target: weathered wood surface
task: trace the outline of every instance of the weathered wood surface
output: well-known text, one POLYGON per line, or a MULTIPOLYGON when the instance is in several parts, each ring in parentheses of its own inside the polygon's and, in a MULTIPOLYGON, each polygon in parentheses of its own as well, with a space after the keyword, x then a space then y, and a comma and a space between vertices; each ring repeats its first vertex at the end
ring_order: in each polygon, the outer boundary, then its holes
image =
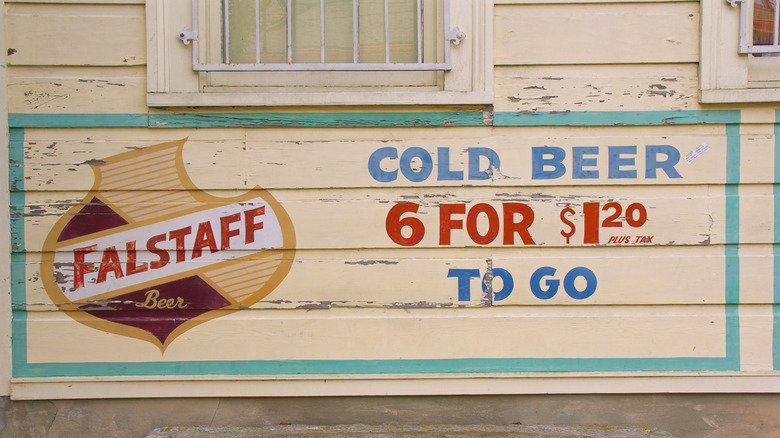
MULTIPOLYGON (((537 249, 533 251, 501 250, 418 250, 411 254, 373 250, 351 250, 329 251, 299 250, 295 253, 293 266, 285 281, 270 294, 250 307, 273 309, 359 307, 398 308, 446 308, 504 306, 586 306, 615 305, 726 304, 725 272, 727 260, 722 246, 688 248, 627 248, 537 249), (567 274, 576 267, 587 267, 597 278, 592 295, 585 297, 567 294, 563 281, 567 274), (468 280, 468 297, 459 295, 459 280, 454 271, 476 270, 468 280), (536 295, 549 289, 550 281, 557 282, 557 293, 547 299, 536 295), (534 272, 543 267, 551 267, 556 271, 535 281, 534 272), (484 290, 483 281, 492 287, 484 290), (492 280, 487 276, 490 268, 492 280)), ((31 254, 25 262, 14 262, 14 269, 25 269, 26 302, 13 303, 17 308, 32 311, 56 311, 40 280, 40 255, 31 254)), ((745 269, 760 272, 773 260, 764 247, 756 247, 746 259, 757 265, 745 269)), ((772 298, 766 287, 757 284, 747 288, 753 293, 746 296, 744 303, 771 304, 772 298)), ((584 276, 574 282, 578 293, 587 290, 589 283, 584 276)), ((157 259, 144 252, 138 255, 135 263, 142 265, 157 259)), ((107 275, 107 284, 115 283, 115 273, 107 275)), ((206 261, 196 264, 195 269, 209 266, 206 261)), ((748 275, 745 279, 758 281, 761 276, 748 275)), ((124 268, 127 255, 123 253, 120 257, 124 268)))
POLYGON ((698 100, 698 65, 694 63, 679 63, 681 64, 569 65, 541 66, 537 65, 497 67, 495 73, 496 86, 495 111, 551 112, 560 111, 672 111, 701 109, 698 100))
POLYGON ((9 113, 16 113, 138 113, 146 113, 148 109, 145 102, 145 70, 144 66, 118 67, 28 67, 16 66, 9 70, 8 87, 9 113))
POLYGON ((496 65, 665 63, 682 63, 699 62, 699 2, 671 2, 666 3, 587 4, 499 5, 495 6, 495 54, 494 61, 496 65))
MULTIPOLYGON (((346 309, 237 312, 198 326, 180 336, 165 352, 165 361, 232 360, 356 360, 492 358, 579 358, 720 357, 725 355, 724 335, 727 323, 722 305, 650 307, 629 306, 601 307, 572 307, 461 309, 346 309)), ((140 362, 160 360, 160 351, 150 344, 132 339, 109 335, 74 322, 61 312, 30 312, 28 322, 28 362, 82 362, 87 358, 96 362, 140 362)), ((284 365, 276 372, 284 375, 284 365)))
MULTIPOLYGON (((682 126, 559 128, 533 127, 492 129, 484 128, 395 129, 391 131, 383 128, 310 130, 276 128, 272 129, 144 130, 26 130, 24 149, 24 190, 81 190, 92 185, 94 175, 89 165, 114 154, 149 146, 162 141, 186 138, 184 157, 187 172, 200 189, 245 189, 258 186, 268 189, 283 188, 371 187, 490 186, 597 185, 725 184, 728 155, 726 131, 723 125, 680 125, 682 126), (535 166, 534 153, 545 153, 544 146, 563 153, 564 174, 551 178, 533 176, 534 169, 550 171, 553 167, 535 166), (620 158, 634 161, 621 165, 621 169, 634 171, 634 177, 610 178, 609 166, 617 163, 610 153, 614 146, 636 146, 634 153, 623 152, 620 158), (573 156, 574 147, 590 147, 579 169, 598 172, 575 178, 573 156), (647 161, 648 155, 656 163, 670 161, 680 178, 647 161), (705 143, 708 150, 689 164, 684 157, 705 143), (396 172, 393 181, 379 180, 375 174, 396 172), (415 157, 406 167, 399 160, 405 152, 415 157), (489 151, 495 152, 497 169, 490 169, 489 151), (420 156, 431 160, 424 170, 420 156), (651 152, 661 144, 666 152, 651 152), (476 172, 470 170, 470 162, 476 166, 476 172), (669 156, 667 152, 676 152, 678 157, 669 156), (380 153, 390 147, 388 154, 380 153)), ((767 182, 773 173, 766 158, 775 152, 770 135, 744 137, 745 158, 755 165, 752 171, 743 173, 745 182, 767 182)), ((22 183, 12 179, 12 188, 21 189, 22 183)))
POLYGON ((127 5, 117 4, 104 5, 52 4, 31 4, 14 3, 7 5, 6 24, 8 55, 5 62, 12 66, 35 65, 46 66, 118 66, 143 65, 146 61, 145 30, 145 10, 142 4, 127 5))
MULTIPOLYGON (((14 309, 24 313, 28 363, 72 363, 183 361, 449 359, 473 358, 672 359, 724 358, 740 328, 743 365, 770 370, 774 263, 774 122, 761 115, 758 124, 742 125, 738 136, 724 125, 564 127, 302 128, 294 126, 298 108, 290 110, 289 128, 247 129, 230 116, 217 121, 232 128, 24 129, 23 162, 11 162, 15 234, 13 238, 14 309), (272 292, 244 309, 190 328, 163 350, 154 344, 85 326, 58 310, 43 285, 42 267, 44 240, 60 216, 82 201, 96 179, 91 167, 116 154, 185 138, 184 167, 197 188, 219 196, 235 196, 257 186, 269 189, 289 215, 295 230, 295 252, 289 273, 272 292), (403 216, 419 218, 426 231, 422 241, 405 248, 389 237, 386 223, 390 209, 402 203, 419 203, 419 212, 403 216), (515 232, 511 244, 504 244, 504 205, 526 205, 535 213, 528 244, 515 232), (533 150, 543 146, 564 152, 565 174, 551 179, 533 178, 533 150), (670 146, 680 153, 676 179, 656 165, 654 178, 648 172, 647 146, 670 146), (401 155, 415 147, 431 156, 431 174, 420 182, 408 179, 424 170, 419 156, 391 182, 376 179, 400 169, 401 155), (485 156, 476 158, 478 172, 490 172, 487 179, 471 178, 469 150, 494 151, 502 164, 490 170, 485 156), (598 203, 597 243, 584 242, 585 203, 598 203), (488 213, 476 215, 476 225, 468 225, 467 212, 478 205, 500 218, 495 239, 475 243, 489 234, 488 213), (631 228, 624 211, 636 203, 647 209, 647 222, 631 228), (584 273, 567 286, 566 275, 584 267, 599 281, 591 296, 579 296, 590 286, 584 273), (465 213, 453 212, 451 230, 442 231, 442 205, 462 205, 465 213), (589 147, 581 165, 593 178, 574 177, 574 151, 589 147), (637 146, 629 164, 609 155, 610 147, 637 146), (397 156, 383 158, 371 174, 369 157, 382 148, 393 148, 397 156), (602 227, 612 201, 622 208, 613 227, 602 227), (567 245, 562 212, 577 229, 567 245), (608 178, 614 168, 636 171, 636 177, 608 178), (689 163, 683 157, 705 143, 707 151, 689 163), (556 273, 534 278, 540 268, 554 269, 556 273), (554 285, 559 289, 553 296, 541 298, 554 285), (742 169, 736 191, 734 168, 742 169)), ((651 1, 497 0, 495 10, 495 112, 515 113, 677 111, 712 109, 698 104, 699 2, 651 1)), ((145 114, 146 52, 144 5, 141 1, 55 2, 9 2, 7 20, 10 112, 47 114, 145 114)), ((118 263, 104 279, 111 285, 130 258, 119 241, 118 263)), ((141 249, 133 262, 138 266, 155 261, 155 255, 141 249)), ((85 260, 100 265, 103 252, 97 251, 85 260)), ((186 240, 183 250, 192 255, 193 242, 186 240)), ((173 204, 152 200, 145 208, 173 204)), ((186 113, 208 113, 214 109, 199 108, 186 113)), ((708 368, 685 363, 679 369, 708 368)), ((224 111, 253 112, 252 107, 224 111)))
MULTIPOLYGON (((445 246, 458 247, 480 246, 507 247, 579 246, 592 244, 610 245, 614 236, 631 236, 631 244, 649 245, 702 245, 726 243, 726 198, 722 187, 701 186, 661 187, 606 187, 592 188, 556 187, 543 190, 474 188, 470 189, 411 189, 395 188, 374 192, 343 190, 315 190, 273 191, 273 195, 288 213, 296 229, 296 247, 306 249, 372 248, 398 248, 405 246, 394 242, 386 224, 392 211, 401 218, 417 218, 424 228, 423 237, 411 247, 420 248, 445 246), (569 232, 568 221, 574 225, 575 231, 568 244, 561 231, 569 232), (635 243, 636 236, 652 236, 652 242, 635 243), (593 234, 592 241, 586 237, 586 230, 593 234), (469 217, 475 222, 472 226, 467 222, 469 217)), ((39 251, 49 228, 71 208, 81 205, 83 193, 67 193, 54 194, 48 193, 28 193, 26 206, 12 207, 12 219, 25 218, 25 251, 39 251)), ((188 203, 149 200, 144 202, 143 209, 157 210, 164 206, 186 210, 188 203)), ((113 203, 118 211, 142 207, 134 204, 113 203)), ((175 192, 152 192, 153 197, 162 199, 173 196, 175 192)), ((401 222, 402 234, 408 239, 411 230, 401 222)), ((754 243, 750 235, 741 236, 741 243, 754 243)), ((765 193, 760 201, 771 202, 773 196, 765 193)), ((236 193, 215 194, 227 199, 236 193)))

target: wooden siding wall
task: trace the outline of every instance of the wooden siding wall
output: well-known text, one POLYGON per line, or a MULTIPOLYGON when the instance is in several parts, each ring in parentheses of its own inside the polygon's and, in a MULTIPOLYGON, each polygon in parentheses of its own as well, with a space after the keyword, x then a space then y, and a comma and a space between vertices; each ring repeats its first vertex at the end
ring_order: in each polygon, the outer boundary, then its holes
POLYGON ((5 1, 11 169, 13 352, 12 396, 19 398, 110 397, 120 381, 133 380, 136 386, 122 388, 126 396, 570 392, 735 391, 758 392, 776 389, 774 290, 776 104, 707 106, 698 103, 699 1, 495 0, 494 30, 495 94, 492 108, 319 108, 149 109, 146 105, 146 31, 144 1, 5 1), (182 161, 195 186, 216 196, 235 196, 258 185, 270 191, 285 209, 295 229, 295 255, 289 274, 273 292, 249 308, 193 327, 162 350, 151 343, 81 325, 55 307, 44 287, 41 268, 47 236, 60 218, 86 197, 96 178, 90 166, 115 155, 186 138, 182 161), (424 149, 433 155, 448 150, 453 171, 467 169, 469 148, 490 148, 502 158, 499 176, 486 180, 436 180, 379 182, 365 170, 370 153, 385 147, 424 149), (534 244, 476 244, 464 230, 454 230, 451 245, 439 241, 441 204, 461 204, 467 209, 484 202, 499 211, 507 203, 523 203, 534 209, 534 244), (560 147, 570 156, 575 146, 598 147, 598 179, 532 179, 531 148, 560 147), (648 221, 640 228, 605 229, 597 245, 582 242, 584 203, 645 205, 648 221), (390 208, 403 202, 418 202, 426 236, 418 245, 403 248, 389 239, 384 225, 390 208), (695 164, 678 163, 682 179, 645 177, 646 145, 673 145, 683 156, 705 143, 709 149, 695 164), (608 179, 607 147, 636 145, 636 179, 608 179), (598 277, 598 290, 585 300, 564 294, 563 276, 581 266, 598 277), (562 289, 550 300, 536 298, 529 290, 529 279, 541 266, 555 267, 562 289), (509 287, 499 268, 514 278, 514 292, 502 301, 480 287, 482 275, 493 272, 495 292, 509 287), (453 269, 478 271, 467 299, 459 295, 459 279, 447 274, 453 269), (560 217, 568 206, 579 230, 567 246, 560 217), (630 235, 632 245, 606 241, 608 237, 630 235))

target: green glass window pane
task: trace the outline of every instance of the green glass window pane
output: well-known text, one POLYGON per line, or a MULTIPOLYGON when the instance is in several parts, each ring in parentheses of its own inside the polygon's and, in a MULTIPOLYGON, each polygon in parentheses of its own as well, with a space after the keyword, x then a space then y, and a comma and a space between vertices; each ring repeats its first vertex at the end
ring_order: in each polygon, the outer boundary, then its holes
POLYGON ((389 18, 390 56, 390 63, 417 63, 417 0, 388 0, 389 18))
POLYGON ((321 34, 320 27, 321 23, 320 6, 320 0, 292 0, 292 61, 295 63, 321 63, 321 34))
MULTIPOLYGON (((324 58, 326 63, 351 63, 354 59, 354 0, 293 0, 288 21, 288 0, 228 0, 226 30, 228 37, 225 46, 226 61, 233 64, 257 62, 259 38, 259 63, 288 63, 288 22, 292 25, 290 32, 293 63, 321 63, 323 54, 323 38, 321 26, 324 20, 324 58)), ((358 63, 385 63, 388 57, 391 63, 414 63, 418 61, 418 33, 417 0, 388 0, 386 18, 385 9, 385 0, 358 0, 358 63), (389 44, 386 43, 386 31, 389 36, 389 44)))
POLYGON ((384 0, 361 0, 359 3, 359 63, 381 63, 385 62, 384 20, 384 0))
POLYGON ((232 0, 228 2, 228 18, 229 34, 228 43, 229 51, 227 60, 231 63, 254 63, 256 55, 255 14, 255 0, 232 0))
POLYGON ((352 0, 325 0, 325 62, 330 63, 349 63, 353 62, 353 4, 352 0))
POLYGON ((260 51, 261 63, 287 63, 287 4, 286 0, 260 0, 260 51))

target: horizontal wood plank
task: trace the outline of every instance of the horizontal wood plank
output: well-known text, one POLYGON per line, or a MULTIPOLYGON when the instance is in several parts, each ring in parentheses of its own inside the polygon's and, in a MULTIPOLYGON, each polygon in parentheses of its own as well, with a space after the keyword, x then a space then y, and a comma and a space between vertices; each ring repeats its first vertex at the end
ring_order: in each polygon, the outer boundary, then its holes
POLYGON ((685 64, 586 65, 522 66, 496 68, 495 74, 496 91, 495 98, 495 111, 550 112, 577 111, 672 111, 701 109, 698 99, 698 64, 685 64))
MULTIPOLYGON (((515 358, 555 359, 568 358, 691 358, 724 357, 725 351, 726 316, 723 306, 705 305, 701 306, 552 307, 546 308, 434 309, 335 309, 284 311, 267 310, 239 311, 202 324, 179 336, 165 351, 164 361, 193 360, 292 360, 379 360, 404 359, 515 358)), ((94 362, 135 362, 160 361, 162 356, 158 348, 146 342, 97 331, 77 323, 61 312, 35 312, 28 315, 28 361, 33 362, 83 362, 85 357, 94 362)), ((359 370, 343 363, 341 375, 359 370)), ((274 374, 290 374, 280 366, 274 374)))
MULTIPOLYGON (((110 135, 99 129, 27 130, 23 153, 24 166, 15 168, 11 184, 14 190, 49 191, 85 190, 93 186, 94 174, 90 165, 117 154, 150 146, 165 141, 187 139, 183 147, 184 169, 197 187, 204 190, 245 189, 258 186, 268 189, 424 187, 472 185, 476 186, 657 185, 721 184, 727 182, 728 140, 723 125, 686 126, 558 128, 553 131, 544 127, 465 128, 415 129, 330 129, 326 130, 276 129, 239 129, 113 130, 110 135), (632 145, 636 148, 620 157, 633 160, 622 167, 635 172, 631 178, 610 178, 610 147, 632 145), (559 175, 533 173, 550 167, 539 168, 541 152, 553 150, 565 155, 560 161, 566 170, 559 175), (585 177, 574 175, 573 158, 574 147, 589 147, 583 168, 594 172, 585 177), (663 153, 650 148, 651 161, 674 160, 673 170, 657 169, 648 173, 648 167, 655 168, 647 159, 648 145, 663 145, 663 153), (709 150, 689 164, 683 158, 704 143, 709 150), (401 165, 400 158, 414 154, 413 163, 401 165), (422 169, 422 158, 429 160, 428 168, 422 169), (492 163, 487 157, 495 153, 492 163)), ((744 136, 745 158, 755 164, 753 171, 744 173, 744 181, 769 183, 775 177, 765 157, 773 153, 772 133, 744 136)))
POLYGON ((51 66, 120 66, 143 65, 146 59, 145 12, 143 5, 102 5, 98 7, 90 5, 36 4, 8 4, 6 16, 6 24, 8 55, 5 60, 10 65, 51 66))
MULTIPOLYGON (((595 187, 560 187, 532 190, 519 188, 395 189, 364 191, 342 190, 296 190, 271 192, 294 224, 297 248, 316 249, 360 248, 399 248, 410 245, 391 237, 389 223, 397 223, 406 238, 411 230, 401 218, 416 217, 423 228, 416 233, 421 238, 411 246, 418 248, 449 246, 454 247, 518 247, 612 245, 637 244, 643 246, 670 245, 703 245, 735 243, 727 239, 726 195, 723 187, 697 186, 595 187), (562 232, 568 233, 569 221, 577 230, 568 242, 562 232), (654 236, 651 241, 636 240, 636 236, 654 236), (630 234, 630 242, 613 240, 630 234), (466 227, 468 214, 476 223, 466 227), (439 224, 456 221, 445 227, 439 224)), ((11 217, 24 222, 24 251, 40 251, 45 237, 61 217, 78 216, 83 205, 94 205, 94 193, 83 203, 86 193, 60 192, 56 193, 27 193, 25 206, 12 205, 11 217)), ((137 192, 145 200, 139 203, 111 202, 111 192, 101 193, 100 198, 125 217, 135 227, 148 226, 197 207, 202 209, 208 217, 219 218, 216 208, 229 202, 240 192, 211 192, 224 200, 194 205, 188 200, 176 200, 181 192, 137 192), (154 216, 157 211, 168 216, 154 216)), ((740 235, 740 243, 752 243, 766 235, 758 230, 756 235, 740 235)), ((144 239, 174 230, 149 228, 144 239)), ((762 196, 760 202, 772 202, 770 193, 762 196)), ((77 241, 83 243, 91 240, 85 237, 77 241)), ((194 239, 194 229, 188 239, 194 239)))
POLYGON ((16 67, 9 68, 8 87, 9 113, 39 113, 43 114, 60 113, 144 113, 148 110, 144 100, 145 84, 145 70, 143 66, 123 67, 16 67))
POLYGON ((494 61, 496 65, 578 64, 671 63, 699 62, 699 2, 661 3, 522 5, 496 6, 494 61))
MULTIPOLYGON (((651 249, 626 246, 618 248, 537 248, 520 252, 515 249, 493 250, 478 249, 376 250, 334 250, 330 251, 298 250, 293 257, 293 266, 284 280, 271 294, 243 306, 257 309, 314 309, 363 307, 386 308, 449 308, 503 306, 591 306, 612 305, 727 304, 725 272, 728 261, 722 246, 696 247, 657 247, 651 249), (563 282, 567 275, 577 276, 573 289, 563 282), (553 269, 536 274, 538 270, 546 267, 553 269), (591 272, 595 281, 585 276, 589 274, 582 267, 591 272), (487 277, 489 266, 492 278, 487 277)), ((771 245, 752 245, 740 255, 748 272, 742 304, 772 304, 771 271, 764 269, 772 264, 771 245)), ((60 309, 52 303, 39 274, 41 270, 40 254, 29 254, 25 261, 16 261, 13 268, 26 271, 25 300, 13 303, 16 310, 53 311, 60 309)), ((136 255, 135 265, 144 266, 159 258, 144 251, 136 255)), ((241 275, 264 269, 262 261, 242 268, 241 275)), ((121 252, 121 270, 126 277, 127 255, 121 252)), ((213 285, 233 285, 231 279, 217 279, 213 285)), ((107 275, 108 284, 117 284, 115 271, 107 275)), ((193 268, 207 271, 210 262, 204 261, 193 268)), ((107 299, 89 297, 80 302, 107 299)), ((206 278, 211 278, 209 272, 200 272, 206 278)))

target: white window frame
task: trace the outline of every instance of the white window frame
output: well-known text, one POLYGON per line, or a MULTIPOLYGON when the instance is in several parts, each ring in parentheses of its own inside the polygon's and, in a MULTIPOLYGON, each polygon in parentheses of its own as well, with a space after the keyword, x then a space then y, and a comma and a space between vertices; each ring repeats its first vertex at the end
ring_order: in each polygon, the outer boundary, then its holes
MULTIPOLYGON (((325 63, 325 9, 324 0, 320 0, 320 25, 321 63, 294 63, 291 39, 292 17, 288 15, 287 30, 287 63, 260 63, 260 14, 256 14, 257 63, 231 63, 229 59, 219 63, 201 63, 202 54, 199 48, 199 13, 206 13, 198 7, 199 0, 191 0, 193 31, 186 28, 179 33, 178 37, 186 45, 192 44, 193 62, 193 70, 198 71, 388 71, 451 70, 451 45, 459 45, 466 35, 456 27, 450 30, 449 19, 450 0, 442 0, 444 34, 441 43, 443 62, 423 62, 422 0, 417 0, 417 63, 391 63, 390 58, 390 49, 388 17, 388 0, 384 0, 385 30, 385 63, 359 63, 358 20, 357 15, 359 0, 352 0, 353 10, 353 63, 325 63)), ((229 32, 228 19, 223 17, 225 33, 229 32)), ((223 44, 229 44, 227 35, 222 35, 223 44)), ((291 9, 293 0, 287 0, 287 10, 291 9)), ((227 0, 221 0, 225 9, 227 0)))
POLYGON ((396 67, 379 65, 371 67, 381 71, 350 71, 349 67, 335 71, 316 71, 327 67, 317 67, 312 71, 287 72, 283 71, 230 71, 212 66, 204 71, 197 70, 200 63, 190 44, 186 45, 182 42, 195 34, 185 34, 194 28, 193 0, 148 0, 146 4, 147 20, 147 104, 152 107, 181 106, 279 106, 296 105, 455 105, 492 103, 493 95, 492 30, 493 0, 457 0, 450 3, 449 13, 445 20, 450 22, 441 38, 455 38, 454 33, 461 32, 464 36, 459 44, 449 47, 450 64, 444 71, 395 71, 396 67), (294 79, 285 86, 264 86, 272 76, 281 74, 294 79), (359 81, 369 75, 389 80, 367 87, 359 81), (409 79, 416 75, 427 75, 425 84, 409 79), (296 75, 308 75, 301 85, 295 82, 296 75), (257 86, 245 86, 246 78, 257 86))
POLYGON ((700 75, 700 85, 701 89, 700 102, 705 103, 774 102, 780 101, 780 71, 777 76, 777 85, 762 83, 751 83, 750 78, 751 67, 759 63, 774 63, 778 62, 776 57, 759 58, 753 57, 753 53, 764 50, 760 49, 750 52, 752 46, 747 42, 753 39, 749 33, 752 28, 748 5, 738 5, 739 0, 701 0, 702 16, 700 75))
POLYGON ((739 4, 740 18, 740 53, 780 53, 780 42, 778 42, 778 36, 780 36, 778 25, 780 25, 780 8, 776 8, 775 13, 774 34, 775 44, 771 45, 753 45, 753 8, 754 2, 749 0, 727 0, 731 6, 736 8, 739 4))

